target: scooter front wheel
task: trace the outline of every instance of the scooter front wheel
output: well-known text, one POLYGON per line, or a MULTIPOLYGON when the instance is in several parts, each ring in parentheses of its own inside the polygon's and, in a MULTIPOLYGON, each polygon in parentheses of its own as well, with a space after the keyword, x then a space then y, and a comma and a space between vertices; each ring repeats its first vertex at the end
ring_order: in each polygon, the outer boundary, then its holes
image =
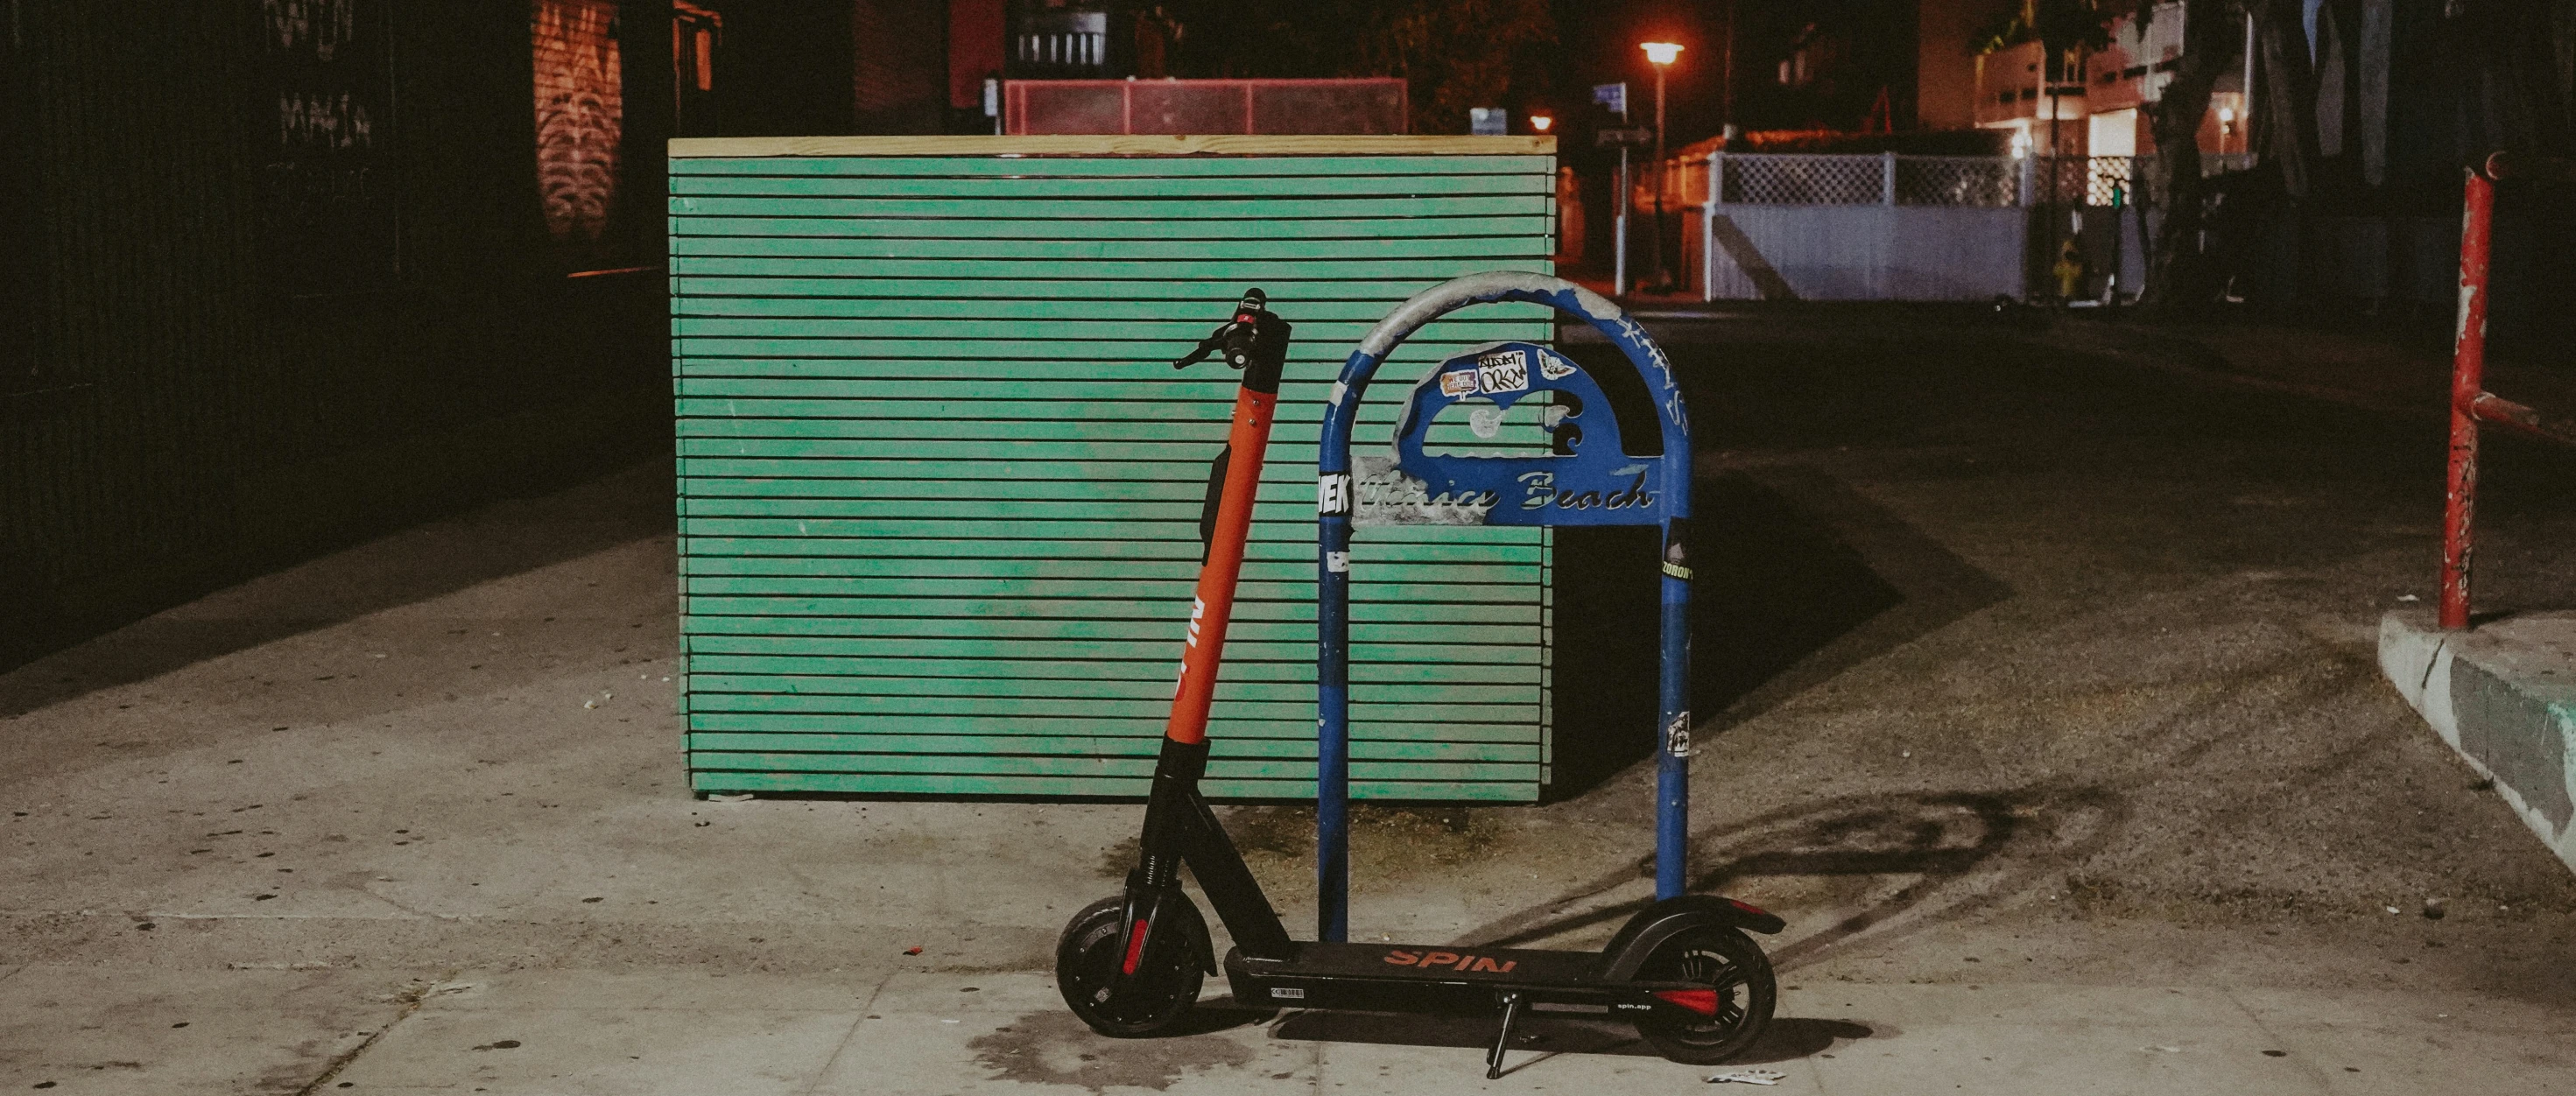
MULTIPOLYGON (((1124 957, 1119 931, 1124 907, 1124 896, 1113 896, 1077 911, 1061 935, 1056 960, 1056 979, 1062 997, 1078 1018, 1099 1034, 1121 1038, 1151 1037, 1165 1032, 1186 1016, 1198 998, 1203 978, 1193 940, 1175 940, 1150 950, 1124 990, 1112 992, 1124 957)), ((1172 928, 1187 934, 1190 926, 1173 924, 1172 928)), ((1185 921, 1197 922, 1194 908, 1185 921)))
POLYGON ((1738 929, 1710 926, 1686 930, 1656 946, 1635 974, 1640 981, 1694 983, 1710 990, 1709 1013, 1684 1018, 1671 1012, 1660 1012, 1634 1021, 1639 1034, 1670 1060, 1692 1064, 1717 1064, 1741 1053, 1759 1039, 1772 1017, 1776 1001, 1776 984, 1770 964, 1758 945, 1738 929))

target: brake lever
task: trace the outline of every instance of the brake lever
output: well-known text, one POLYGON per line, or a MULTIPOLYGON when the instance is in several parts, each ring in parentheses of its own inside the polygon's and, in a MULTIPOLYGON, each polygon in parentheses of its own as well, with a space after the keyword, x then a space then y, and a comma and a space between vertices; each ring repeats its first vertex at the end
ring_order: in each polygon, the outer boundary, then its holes
POLYGON ((1212 353, 1222 347, 1226 338, 1236 326, 1231 322, 1220 326, 1209 336, 1198 343, 1193 351, 1172 363, 1175 369, 1182 369, 1205 359, 1212 353))

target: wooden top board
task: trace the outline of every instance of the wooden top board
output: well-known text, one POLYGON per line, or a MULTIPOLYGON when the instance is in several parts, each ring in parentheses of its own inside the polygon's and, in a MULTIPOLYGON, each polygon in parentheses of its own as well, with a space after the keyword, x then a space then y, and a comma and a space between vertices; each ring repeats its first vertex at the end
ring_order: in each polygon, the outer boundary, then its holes
POLYGON ((967 135, 963 136, 840 136, 671 139, 668 152, 671 158, 907 156, 1180 156, 1203 155, 1262 156, 1331 155, 1553 155, 1557 150, 1554 136, 1278 135, 967 135))

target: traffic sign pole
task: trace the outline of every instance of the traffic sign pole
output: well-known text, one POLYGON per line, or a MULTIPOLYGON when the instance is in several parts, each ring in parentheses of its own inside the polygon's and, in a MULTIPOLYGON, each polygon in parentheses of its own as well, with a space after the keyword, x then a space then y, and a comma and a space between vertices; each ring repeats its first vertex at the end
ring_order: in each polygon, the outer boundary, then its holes
MULTIPOLYGON (((1631 203, 1630 166, 1631 135, 1623 132, 1619 143, 1620 160, 1614 196, 1614 296, 1624 296, 1628 290, 1629 207, 1631 203)), ((1619 112, 1622 131, 1630 129, 1625 82, 1594 86, 1594 101, 1619 112)))

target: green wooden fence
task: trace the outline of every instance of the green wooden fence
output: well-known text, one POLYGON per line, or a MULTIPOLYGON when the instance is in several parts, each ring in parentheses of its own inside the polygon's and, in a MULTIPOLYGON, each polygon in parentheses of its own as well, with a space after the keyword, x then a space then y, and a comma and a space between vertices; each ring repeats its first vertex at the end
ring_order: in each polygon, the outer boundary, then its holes
MULTIPOLYGON (((1261 285, 1297 332, 1215 711, 1207 788, 1213 796, 1302 798, 1313 794, 1313 453, 1323 398, 1351 346, 1388 308, 1430 283, 1486 269, 1549 271, 1554 182, 1553 145, 1521 138, 1239 138, 1182 140, 1189 155, 1159 155, 1175 138, 884 138, 674 141, 670 208, 686 750, 697 790, 1070 796, 1143 794, 1169 702, 1200 549, 1196 537, 1207 464, 1223 443, 1236 377, 1218 364, 1176 374, 1167 363, 1221 321, 1245 285, 1261 285)), ((1545 529, 1366 529, 1355 552, 1353 793, 1374 798, 1530 800, 1548 777, 1550 540, 1545 529)), ((1487 307, 1427 328, 1382 375, 1407 382, 1439 358, 1485 341, 1549 338, 1551 319, 1533 305, 1487 307)), ((1490 437, 1444 422, 1434 442, 1488 451, 1543 446, 1536 424, 1512 418, 1490 437)), ((1406 384, 1386 383, 1364 408, 1362 445, 1385 442, 1406 384)))

